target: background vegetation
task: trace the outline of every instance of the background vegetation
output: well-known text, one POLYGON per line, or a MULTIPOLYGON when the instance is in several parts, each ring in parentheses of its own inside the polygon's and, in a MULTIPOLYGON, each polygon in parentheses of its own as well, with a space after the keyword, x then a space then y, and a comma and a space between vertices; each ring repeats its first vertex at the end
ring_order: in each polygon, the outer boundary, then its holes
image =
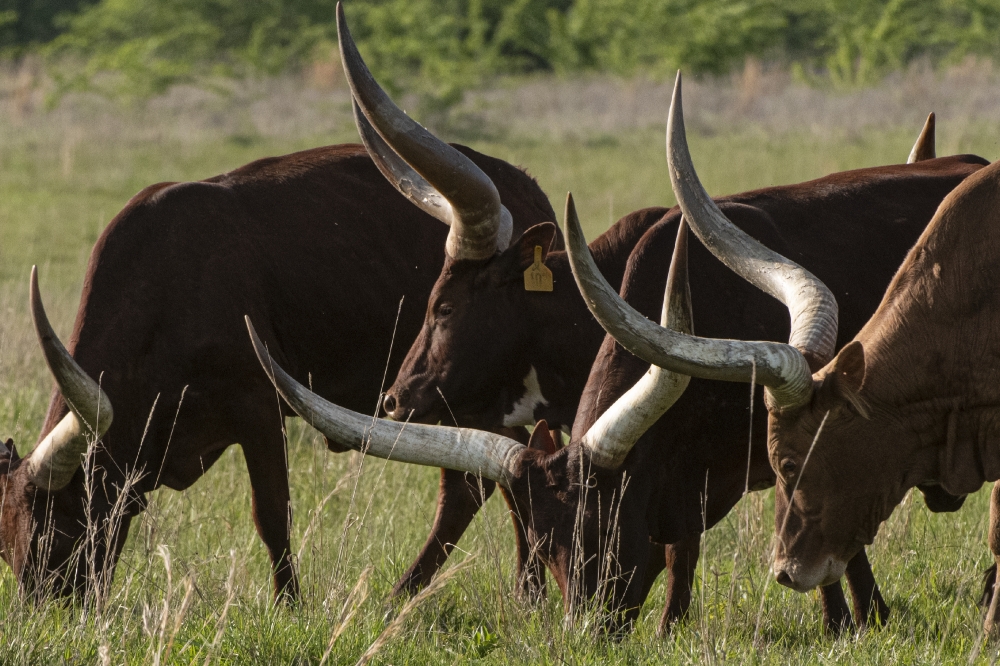
MULTIPOLYGON (((1000 51, 1000 0, 347 0, 345 6, 352 29, 377 77, 393 90, 415 92, 423 104, 443 109, 460 100, 463 91, 502 75, 544 72, 575 73, 583 72, 669 74, 681 67, 695 73, 724 74, 751 57, 793 66, 800 76, 844 86, 874 83, 887 73, 922 57, 938 67, 974 55, 992 58, 1000 51)), ((35 51, 44 54, 61 90, 92 87, 117 96, 136 97, 161 92, 175 82, 219 82, 219 78, 270 75, 331 58, 335 47, 334 0, 95 0, 4 0, 0 5, 0 53, 15 58, 35 51)))

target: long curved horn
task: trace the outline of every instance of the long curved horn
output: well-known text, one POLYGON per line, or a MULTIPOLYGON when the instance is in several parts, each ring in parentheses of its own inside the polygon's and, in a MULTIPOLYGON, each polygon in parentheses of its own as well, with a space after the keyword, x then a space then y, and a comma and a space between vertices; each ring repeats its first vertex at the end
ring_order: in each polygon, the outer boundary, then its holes
POLYGON ((352 96, 353 115, 363 143, 379 170, 396 189, 418 207, 435 218, 443 219, 450 225, 451 213, 451 206, 445 198, 418 173, 393 151, 391 147, 384 141, 362 112, 356 101, 352 96))
MULTIPOLYGON (((470 160, 451 146, 438 139, 399 109, 377 83, 361 57, 347 27, 342 5, 337 3, 337 22, 341 56, 347 79, 357 106, 382 141, 377 143, 373 156, 383 173, 400 192, 421 208, 451 227, 446 244, 446 252, 454 259, 486 259, 508 247, 513 229, 512 219, 508 210, 501 204, 499 195, 491 179, 470 160), (431 191, 435 192, 445 206, 437 206, 422 199, 431 191), (399 159, 385 159, 384 148, 389 148, 399 159), (413 173, 420 177, 419 184, 409 179, 413 173), (409 168, 399 169, 401 160, 409 168)), ((367 147, 372 134, 359 124, 359 129, 367 147)))
POLYGON ((629 305, 604 279, 591 256, 570 195, 567 199, 564 233, 567 240, 567 251, 576 282, 589 308, 604 329, 629 351, 645 361, 680 374, 709 379, 750 383, 756 372, 756 381, 766 386, 776 404, 786 406, 803 404, 810 399, 812 388, 812 377, 805 357, 795 348, 783 343, 724 340, 695 337, 662 327, 647 319, 629 305))
MULTIPOLYGON (((671 372, 653 365, 633 387, 615 401, 590 428, 580 442, 590 450, 590 456, 594 464, 609 469, 617 469, 638 440, 681 396, 690 382, 689 376, 671 372)), ((660 326, 689 334, 693 333, 693 326, 687 268, 687 227, 682 217, 667 280, 660 326)))
POLYGON ((686 140, 682 107, 681 76, 678 71, 667 127, 667 156, 671 182, 680 207, 693 231, 707 248, 729 268, 758 288, 782 302, 789 310, 791 321, 789 344, 800 350, 814 372, 833 359, 836 346, 838 319, 838 309, 835 297, 822 282, 804 268, 767 248, 731 223, 719 209, 700 183, 692 163, 686 140))
POLYGON ((49 322, 42 303, 37 278, 37 268, 33 266, 30 279, 31 310, 36 332, 50 370, 70 411, 46 436, 34 449, 26 459, 27 473, 35 485, 49 491, 57 490, 66 486, 82 463, 81 456, 85 454, 90 443, 99 439, 111 425, 113 414, 111 402, 95 381, 78 365, 59 340, 49 322))
POLYGON ((247 327, 258 359, 277 390, 297 414, 333 442, 379 458, 474 473, 508 486, 518 454, 525 447, 513 439, 480 430, 402 423, 369 417, 338 406, 313 393, 290 376, 275 362, 258 336, 250 320, 246 317, 247 327))
POLYGON ((935 115, 932 111, 927 118, 921 132, 916 141, 911 151, 907 160, 907 164, 910 164, 925 160, 936 158, 935 139, 936 120, 935 115))

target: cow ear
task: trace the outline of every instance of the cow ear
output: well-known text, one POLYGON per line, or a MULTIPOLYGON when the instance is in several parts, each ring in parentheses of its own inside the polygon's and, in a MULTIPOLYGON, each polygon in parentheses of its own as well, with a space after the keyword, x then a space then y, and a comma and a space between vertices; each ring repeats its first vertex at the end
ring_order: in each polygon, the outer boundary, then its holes
POLYGON ((11 464, 20 459, 13 441, 11 438, 8 438, 4 444, 0 444, 0 456, 9 456, 11 464))
POLYGON ((538 450, 550 455, 556 452, 557 447, 545 419, 538 421, 529 439, 528 448, 538 450))
POLYGON ((534 263, 535 257, 534 252, 536 246, 540 246, 542 250, 542 257, 543 262, 551 249, 557 233, 556 225, 551 222, 544 222, 533 226, 526 230, 517 241, 512 244, 510 249, 516 251, 519 261, 519 270, 525 270, 534 263))
POLYGON ((865 357, 864 346, 856 339, 843 348, 834 360, 819 389, 819 395, 821 406, 825 404, 832 406, 839 401, 847 401, 863 418, 868 418, 868 407, 860 396, 860 392, 865 378, 865 357))

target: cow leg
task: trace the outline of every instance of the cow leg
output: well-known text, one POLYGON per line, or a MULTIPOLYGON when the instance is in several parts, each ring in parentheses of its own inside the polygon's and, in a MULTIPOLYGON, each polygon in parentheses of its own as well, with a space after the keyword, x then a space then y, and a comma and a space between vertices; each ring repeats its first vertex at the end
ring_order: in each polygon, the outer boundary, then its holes
POLYGON ((656 579, 666 567, 666 550, 669 546, 650 542, 650 547, 646 570, 644 575, 642 593, 641 598, 643 602, 647 599, 656 579))
POLYGON ((993 633, 996 627, 998 610, 998 601, 1000 597, 996 592, 995 586, 997 579, 996 568, 1000 561, 1000 480, 994 484, 991 495, 990 512, 989 547, 995 558, 992 577, 987 572, 987 590, 984 596, 988 596, 992 592, 984 623, 984 631, 989 635, 993 633))
POLYGON ((492 481, 482 478, 482 488, 476 476, 452 470, 442 469, 435 519, 430 533, 418 557, 393 588, 392 597, 413 595, 422 587, 429 583, 435 573, 440 569, 482 505, 492 494, 497 485, 492 481))
POLYGON ((995 561, 983 574, 984 589, 979 601, 979 605, 985 608, 990 606, 992 602, 994 587, 996 582, 998 566, 995 561))
POLYGON ((245 443, 241 443, 251 482, 253 518, 259 535, 268 551, 271 560, 275 601, 294 602, 299 599, 299 586, 291 557, 290 536, 291 511, 287 464, 282 436, 279 431, 275 437, 267 438, 259 434, 254 438, 244 438, 245 443))
POLYGON ((675 623, 684 617, 690 605, 695 574, 700 551, 700 535, 693 535, 679 542, 665 547, 665 563, 668 570, 668 583, 666 603, 657 633, 660 637, 666 635, 675 623))
POLYGON ((882 626, 887 622, 889 615, 889 609, 881 595, 871 569, 866 551, 863 549, 849 561, 845 574, 853 602, 854 616, 859 627, 867 627, 876 628, 882 626))
POLYGON ((851 614, 839 580, 831 584, 820 588, 820 592, 823 616, 824 628, 827 632, 835 636, 840 634, 844 630, 852 626, 851 614))

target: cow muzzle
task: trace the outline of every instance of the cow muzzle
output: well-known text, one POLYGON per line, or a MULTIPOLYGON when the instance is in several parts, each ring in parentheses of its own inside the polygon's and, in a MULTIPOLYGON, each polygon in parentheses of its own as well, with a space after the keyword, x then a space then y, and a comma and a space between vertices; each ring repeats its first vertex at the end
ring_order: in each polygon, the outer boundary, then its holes
POLYGON ((798 592, 806 592, 817 587, 831 584, 842 578, 848 563, 830 556, 811 566, 805 566, 798 560, 787 558, 775 561, 772 570, 777 582, 798 592))

